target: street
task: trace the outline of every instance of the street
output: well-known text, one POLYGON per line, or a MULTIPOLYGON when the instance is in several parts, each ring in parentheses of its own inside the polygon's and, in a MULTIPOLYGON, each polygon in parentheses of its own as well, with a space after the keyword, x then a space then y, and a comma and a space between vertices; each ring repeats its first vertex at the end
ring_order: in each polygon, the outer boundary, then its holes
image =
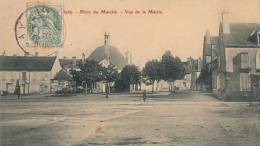
POLYGON ((148 99, 144 104, 141 94, 118 94, 112 95, 107 99, 102 94, 82 95, 68 96, 64 97, 32 96, 24 97, 19 101, 14 97, 1 97, 0 108, 0 138, 0 146, 91 146, 100 145, 115 146, 119 145, 140 146, 138 145, 147 146, 153 145, 160 146, 255 146, 260 145, 260 119, 259 115, 260 111, 260 104, 256 102, 251 103, 247 102, 224 102, 217 99, 206 93, 191 91, 182 91, 170 95, 166 92, 151 94, 147 94, 148 99))

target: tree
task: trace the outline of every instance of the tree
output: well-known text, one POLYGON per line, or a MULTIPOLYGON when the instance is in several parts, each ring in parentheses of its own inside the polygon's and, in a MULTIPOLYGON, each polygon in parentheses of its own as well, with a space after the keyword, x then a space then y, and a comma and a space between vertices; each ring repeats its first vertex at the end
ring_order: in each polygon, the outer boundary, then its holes
POLYGON ((121 87, 121 90, 128 89, 130 90, 130 85, 133 84, 139 84, 141 79, 141 72, 139 71, 137 66, 133 65, 128 65, 124 67, 121 72, 119 80, 117 81, 117 85, 118 83, 121 87))
POLYGON ((82 85, 82 77, 80 76, 80 72, 75 70, 70 70, 70 74, 71 74, 73 79, 75 82, 76 89, 78 89, 78 87, 82 85))
POLYGON ((163 69, 160 61, 156 60, 151 60, 146 63, 144 68, 143 69, 143 74, 144 80, 146 84, 151 84, 152 86, 152 93, 154 90, 154 85, 155 81, 159 82, 162 78, 163 73, 163 69))
POLYGON ((162 60, 161 60, 163 68, 164 68, 164 72, 163 79, 164 80, 169 82, 169 90, 172 91, 173 91, 173 85, 174 81, 178 79, 182 79, 184 77, 184 73, 185 71, 184 66, 180 59, 181 58, 175 57, 173 56, 170 51, 166 51, 162 56, 162 60))
POLYGON ((119 74, 115 66, 114 65, 110 65, 106 68, 104 68, 104 73, 103 71, 104 77, 104 79, 108 82, 113 82, 117 80, 119 76, 119 74))
POLYGON ((97 62, 93 60, 86 60, 84 63, 79 65, 80 70, 72 70, 71 73, 73 77, 73 78, 76 82, 76 85, 77 87, 81 85, 82 86, 85 88, 89 88, 92 93, 93 88, 95 83, 104 79, 104 68, 97 62))
POLYGON ((110 92, 112 85, 112 83, 116 81, 119 77, 119 75, 118 71, 114 65, 108 65, 108 67, 106 68, 104 68, 104 73, 103 71, 104 79, 107 83, 108 89, 109 87, 109 92, 110 92))

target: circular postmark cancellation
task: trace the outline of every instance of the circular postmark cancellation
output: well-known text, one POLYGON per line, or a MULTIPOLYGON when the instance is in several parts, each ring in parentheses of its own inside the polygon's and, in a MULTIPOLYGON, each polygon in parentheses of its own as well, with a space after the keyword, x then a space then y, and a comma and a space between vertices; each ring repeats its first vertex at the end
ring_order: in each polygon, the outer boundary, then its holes
POLYGON ((64 37, 63 34, 63 30, 62 11, 60 7, 51 5, 37 5, 29 7, 24 12, 20 14, 15 24, 15 35, 18 46, 26 53, 30 53, 38 51, 51 53, 57 50, 57 48, 61 47, 63 45, 63 41, 64 37))

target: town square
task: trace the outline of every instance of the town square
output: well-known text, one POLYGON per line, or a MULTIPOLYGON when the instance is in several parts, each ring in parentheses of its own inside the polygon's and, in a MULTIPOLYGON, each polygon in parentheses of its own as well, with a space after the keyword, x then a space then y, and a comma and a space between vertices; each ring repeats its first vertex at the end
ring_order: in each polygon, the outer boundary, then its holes
POLYGON ((260 146, 260 141, 260 4, 260 0, 200 0, 196 1, 188 0, 98 0, 94 1, 86 0, 19 0, 1 1, 0 10, 0 106, 0 146, 118 146, 122 145, 129 146, 260 146))

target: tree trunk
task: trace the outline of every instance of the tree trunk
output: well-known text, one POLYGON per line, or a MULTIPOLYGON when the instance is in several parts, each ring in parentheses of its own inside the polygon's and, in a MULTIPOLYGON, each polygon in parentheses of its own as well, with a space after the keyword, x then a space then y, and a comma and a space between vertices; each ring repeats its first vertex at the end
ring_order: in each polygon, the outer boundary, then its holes
POLYGON ((154 91, 154 82, 153 80, 152 87, 152 94, 154 91))
POLYGON ((172 84, 172 92, 176 91, 175 90, 174 86, 175 88, 174 83, 175 82, 170 83, 172 84))
POLYGON ((167 91, 171 92, 171 86, 170 82, 168 82, 169 88, 169 90, 167 91))

